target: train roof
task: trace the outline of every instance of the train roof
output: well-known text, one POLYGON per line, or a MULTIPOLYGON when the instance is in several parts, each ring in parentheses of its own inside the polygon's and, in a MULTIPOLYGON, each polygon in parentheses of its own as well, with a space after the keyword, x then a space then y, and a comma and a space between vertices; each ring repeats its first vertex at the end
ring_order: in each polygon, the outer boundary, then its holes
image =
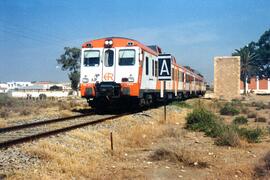
MULTIPOLYGON (((156 45, 153 45, 147 46, 143 44, 136 40, 130 38, 120 37, 103 37, 105 38, 101 38, 88 41, 82 44, 82 48, 90 48, 88 47, 97 48, 103 48, 106 40, 112 40, 113 42, 112 46, 110 47, 128 47, 137 46, 150 53, 157 56, 160 55, 162 55, 162 51, 160 47, 156 45)), ((179 67, 180 68, 184 69, 188 72, 192 74, 196 75, 202 78, 203 79, 204 77, 197 71, 193 69, 188 66, 182 66, 176 63, 176 60, 174 56, 173 58, 173 63, 179 67)))
POLYGON ((143 44, 136 40, 128 38, 122 37, 104 37, 106 38, 101 38, 85 42, 84 44, 83 42, 82 48, 87 48, 91 47, 96 48, 100 48, 104 47, 105 41, 108 40, 112 40, 113 42, 112 47, 125 47, 137 46, 141 48, 149 53, 154 54, 152 55, 157 55, 160 53, 157 51, 161 50, 157 45, 156 47, 158 47, 156 50, 143 44))
POLYGON ((159 54, 163 53, 162 52, 161 48, 159 46, 155 45, 149 45, 148 47, 153 50, 159 54))

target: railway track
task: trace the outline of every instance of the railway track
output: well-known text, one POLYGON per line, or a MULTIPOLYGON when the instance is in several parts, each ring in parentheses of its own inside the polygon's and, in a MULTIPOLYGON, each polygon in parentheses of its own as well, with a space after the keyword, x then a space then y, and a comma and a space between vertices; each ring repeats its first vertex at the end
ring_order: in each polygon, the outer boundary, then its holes
POLYGON ((126 113, 118 115, 103 115, 102 117, 99 115, 95 115, 92 113, 87 114, 79 115, 67 117, 48 120, 29 123, 13 126, 2 128, 0 128, 0 149, 6 148, 15 145, 27 142, 57 134, 69 131, 75 129, 90 125, 93 125, 118 118, 132 113, 126 113))

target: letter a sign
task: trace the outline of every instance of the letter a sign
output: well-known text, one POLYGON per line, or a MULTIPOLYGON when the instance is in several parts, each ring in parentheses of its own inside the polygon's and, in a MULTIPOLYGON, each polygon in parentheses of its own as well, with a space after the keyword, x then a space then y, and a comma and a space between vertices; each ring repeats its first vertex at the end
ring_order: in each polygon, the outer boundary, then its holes
POLYGON ((171 80, 171 59, 172 59, 171 55, 165 54, 167 55, 162 55, 158 56, 158 79, 161 80, 171 80))

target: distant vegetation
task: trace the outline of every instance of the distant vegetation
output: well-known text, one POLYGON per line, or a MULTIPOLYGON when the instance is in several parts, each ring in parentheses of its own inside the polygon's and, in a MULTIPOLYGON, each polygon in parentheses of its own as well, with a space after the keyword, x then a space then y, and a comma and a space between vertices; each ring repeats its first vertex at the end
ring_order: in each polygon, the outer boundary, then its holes
POLYGON ((234 106, 232 103, 226 103, 220 110, 220 114, 223 115, 233 115, 231 116, 238 115, 240 113, 238 109, 235 107, 234 106))
POLYGON ((69 71, 68 75, 71 82, 71 86, 73 90, 77 91, 80 78, 80 63, 81 51, 80 49, 75 47, 71 48, 69 47, 65 47, 64 50, 65 51, 61 56, 60 54, 60 58, 56 60, 59 65, 61 65, 61 69, 65 71, 69 71))
MULTIPOLYGON (((261 78, 265 78, 270 77, 270 29, 263 34, 261 36, 257 42, 252 41, 247 45, 239 49, 236 49, 234 53, 231 54, 234 56, 240 56, 241 58, 241 81, 242 79, 243 83, 247 77, 248 79, 253 76, 258 76, 261 78)), ((246 92, 246 84, 244 83, 244 92, 246 92)))
POLYGON ((247 124, 248 121, 246 117, 242 116, 237 116, 239 117, 235 117, 233 121, 234 124, 247 124))

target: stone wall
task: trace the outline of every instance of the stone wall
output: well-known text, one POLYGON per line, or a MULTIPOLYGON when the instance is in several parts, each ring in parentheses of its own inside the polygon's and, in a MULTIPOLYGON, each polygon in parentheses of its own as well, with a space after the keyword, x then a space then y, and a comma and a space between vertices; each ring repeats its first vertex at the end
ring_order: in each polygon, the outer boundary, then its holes
POLYGON ((240 96, 240 57, 238 56, 224 56, 220 57, 215 57, 214 60, 214 90, 215 98, 222 99, 230 100, 234 98, 239 98, 240 96))

